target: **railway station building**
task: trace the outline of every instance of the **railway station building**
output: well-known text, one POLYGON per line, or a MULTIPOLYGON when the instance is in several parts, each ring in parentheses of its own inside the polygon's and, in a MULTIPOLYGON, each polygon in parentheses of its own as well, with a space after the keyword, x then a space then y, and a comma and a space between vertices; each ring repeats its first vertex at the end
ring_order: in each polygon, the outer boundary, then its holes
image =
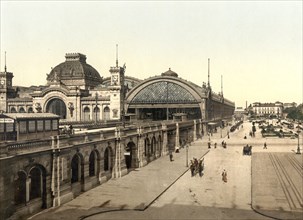
POLYGON ((205 83, 200 86, 179 77, 178 74, 170 69, 159 75, 143 80, 133 77, 125 75, 126 66, 122 67, 118 65, 118 60, 116 60, 116 65, 109 69, 110 77, 103 78, 96 69, 87 63, 87 57, 80 53, 67 53, 65 56, 65 61, 57 65, 51 70, 46 79, 47 83, 43 86, 19 87, 13 85, 13 73, 7 71, 5 65, 5 71, 0 73, 0 111, 7 113, 53 113, 60 116, 60 122, 91 122, 127 119, 136 120, 171 120, 181 115, 188 119, 201 119, 205 122, 218 124, 231 119, 235 107, 234 103, 224 97, 222 92, 217 94, 213 92, 210 85, 205 83))
POLYGON ((40 86, 22 87, 13 85, 13 73, 7 71, 6 65, 4 72, 0 72, 0 173, 0 217, 21 216, 34 213, 42 209, 61 205, 71 200, 82 193, 113 178, 119 178, 136 168, 144 166, 160 157, 165 156, 182 146, 200 138, 213 127, 222 126, 231 120, 234 112, 234 103, 224 97, 223 92, 217 93, 213 92, 209 82, 199 85, 181 78, 173 70, 169 69, 161 74, 143 80, 125 75, 127 67, 118 65, 118 59, 115 66, 109 68, 110 77, 103 78, 96 69, 87 63, 86 56, 80 53, 70 53, 65 55, 65 61, 54 67, 46 77, 47 85, 40 86), (82 123, 102 124, 107 121, 122 122, 129 120, 130 125, 107 128, 99 128, 67 134, 60 133, 60 124, 65 123, 75 124, 82 123))

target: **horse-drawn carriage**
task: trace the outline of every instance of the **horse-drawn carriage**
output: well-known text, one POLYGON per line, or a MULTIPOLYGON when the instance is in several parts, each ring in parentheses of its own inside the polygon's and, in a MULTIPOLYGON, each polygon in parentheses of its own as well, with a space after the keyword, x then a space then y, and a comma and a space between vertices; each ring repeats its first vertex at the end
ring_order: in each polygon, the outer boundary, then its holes
POLYGON ((252 146, 249 146, 247 145, 243 147, 243 155, 251 155, 252 153, 252 146))

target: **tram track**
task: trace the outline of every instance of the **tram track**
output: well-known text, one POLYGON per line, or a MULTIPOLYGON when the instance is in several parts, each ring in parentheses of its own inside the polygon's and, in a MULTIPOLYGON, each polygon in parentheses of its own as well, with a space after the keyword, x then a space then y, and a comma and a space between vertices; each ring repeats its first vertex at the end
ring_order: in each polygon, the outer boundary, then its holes
POLYGON ((299 161, 292 155, 285 155, 285 156, 289 162, 295 169, 301 177, 302 179, 303 177, 303 165, 301 165, 299 161))
MULTIPOLYGON (((302 197, 302 196, 293 181, 285 167, 281 161, 281 159, 275 154, 269 153, 269 157, 274 167, 280 184, 284 193, 289 206, 291 210, 301 210, 303 206, 302 197)), ((297 168, 297 164, 293 165, 294 162, 289 164, 293 167, 298 171, 297 168)))
POLYGON ((290 185, 299 204, 299 207, 296 207, 300 209, 303 207, 303 203, 302 194, 300 194, 300 192, 294 182, 289 173, 291 172, 287 172, 290 170, 286 170, 285 166, 283 166, 283 164, 281 160, 282 159, 278 159, 280 158, 275 154, 277 160, 279 164, 282 169, 282 170, 285 175, 285 177, 287 177, 288 182, 290 185))

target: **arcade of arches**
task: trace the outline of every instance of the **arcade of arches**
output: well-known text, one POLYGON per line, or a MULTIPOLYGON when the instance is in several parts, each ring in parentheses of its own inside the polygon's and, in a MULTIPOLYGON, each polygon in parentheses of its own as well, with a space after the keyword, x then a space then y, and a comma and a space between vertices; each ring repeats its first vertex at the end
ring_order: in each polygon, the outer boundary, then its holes
POLYGON ((201 120, 179 122, 178 123, 171 121, 164 123, 143 124, 126 128, 118 127, 114 130, 102 131, 94 131, 72 135, 61 135, 55 136, 50 140, 43 141, 34 146, 38 149, 45 149, 45 145, 50 144, 47 149, 53 149, 50 151, 44 151, 36 152, 30 151, 23 155, 23 154, 0 160, 0 170, 3 167, 10 167, 10 170, 14 177, 6 176, 4 182, 9 184, 0 185, 4 191, 12 192, 10 197, 4 201, 0 197, 0 201, 5 204, 3 210, 0 206, 1 213, 7 213, 6 209, 18 211, 23 210, 25 206, 32 207, 27 210, 40 211, 40 208, 58 206, 68 201, 86 191, 113 178, 119 178, 136 168, 144 166, 162 156, 166 156, 171 148, 181 143, 177 139, 183 140, 188 138, 195 139, 201 134, 202 124, 201 120), (17 164, 15 167, 10 164, 17 164), (176 128, 180 131, 175 132, 176 128))
POLYGON ((17 176, 17 177, 14 184, 15 190, 15 204, 18 206, 26 205, 28 203, 33 200, 38 199, 36 202, 40 203, 40 207, 42 208, 46 208, 46 171, 44 167, 40 165, 35 165, 28 171, 30 172, 23 171, 25 170, 18 171, 17 176))

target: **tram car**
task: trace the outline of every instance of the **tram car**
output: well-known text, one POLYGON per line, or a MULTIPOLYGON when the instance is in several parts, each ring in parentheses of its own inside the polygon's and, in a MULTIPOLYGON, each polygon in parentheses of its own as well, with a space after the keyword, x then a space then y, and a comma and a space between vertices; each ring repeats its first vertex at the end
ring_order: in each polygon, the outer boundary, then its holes
POLYGON ((247 145, 243 147, 243 155, 251 155, 252 153, 252 146, 249 146, 247 145))
POLYGON ((59 134, 59 122, 60 116, 50 113, 2 113, 0 116, 0 142, 15 141, 24 141, 29 140, 42 139, 57 135, 59 134))

